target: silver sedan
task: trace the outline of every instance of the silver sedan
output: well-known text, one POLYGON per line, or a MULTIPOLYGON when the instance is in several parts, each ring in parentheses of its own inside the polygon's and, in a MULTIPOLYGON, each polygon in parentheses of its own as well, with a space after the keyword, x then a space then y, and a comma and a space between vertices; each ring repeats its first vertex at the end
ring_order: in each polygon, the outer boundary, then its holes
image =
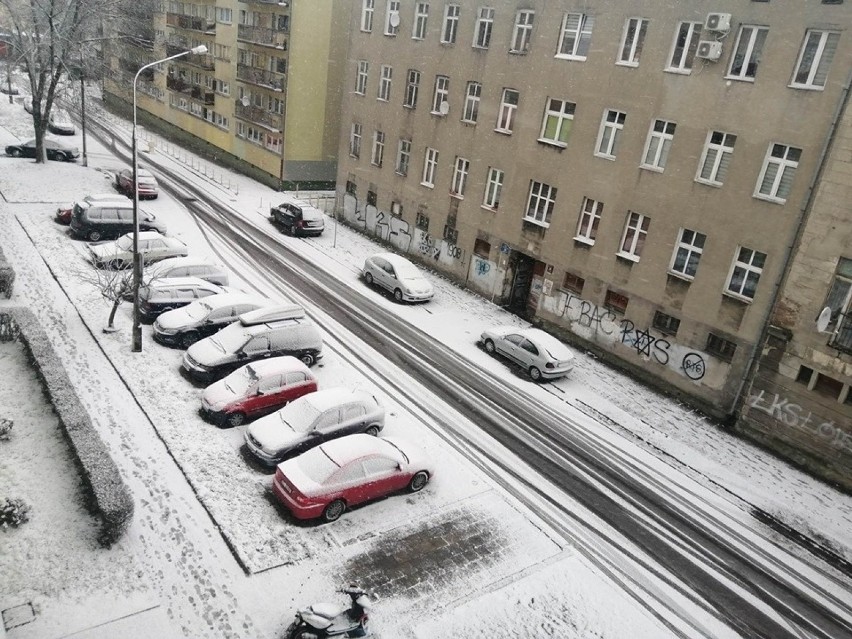
POLYGON ((533 381, 539 381, 543 379, 552 379, 564 376, 572 370, 574 365, 574 356, 570 349, 548 333, 538 329, 504 326, 490 329, 482 332, 481 339, 485 349, 489 354, 497 353, 515 362, 525 370, 533 381))

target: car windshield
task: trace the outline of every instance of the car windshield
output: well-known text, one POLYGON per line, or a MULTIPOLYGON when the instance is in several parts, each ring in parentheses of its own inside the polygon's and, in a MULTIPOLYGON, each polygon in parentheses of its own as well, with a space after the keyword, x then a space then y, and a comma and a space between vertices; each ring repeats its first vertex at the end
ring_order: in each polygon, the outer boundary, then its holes
POLYGON ((306 401, 295 401, 288 405, 278 413, 279 417, 283 423, 299 434, 309 432, 311 428, 321 413, 310 403, 306 401))
POLYGON ((131 250, 133 241, 131 236, 125 235, 118 239, 115 243, 118 248, 124 250, 131 250))
POLYGON ((185 313, 190 319, 197 320, 203 319, 212 311, 212 307, 206 302, 202 300, 198 300, 188 305, 185 309, 185 313))
POLYGON ((339 467, 323 450, 321 446, 308 451, 297 458, 297 464, 301 471, 309 478, 318 484, 323 484, 339 467))
POLYGON ((422 275, 417 268, 410 264, 406 263, 394 265, 399 278, 412 280, 417 279, 423 279, 422 275))
POLYGON ((228 376, 224 380, 224 384, 234 395, 243 396, 251 386, 257 379, 257 376, 253 368, 249 364, 228 376))
POLYGON ((150 177, 140 176, 139 180, 139 184, 152 185, 156 184, 156 180, 152 177, 150 177))
POLYGON ((231 331, 230 328, 241 328, 237 325, 232 325, 218 332, 211 339, 211 343, 217 347, 224 353, 235 353, 245 344, 247 337, 239 330, 231 331))

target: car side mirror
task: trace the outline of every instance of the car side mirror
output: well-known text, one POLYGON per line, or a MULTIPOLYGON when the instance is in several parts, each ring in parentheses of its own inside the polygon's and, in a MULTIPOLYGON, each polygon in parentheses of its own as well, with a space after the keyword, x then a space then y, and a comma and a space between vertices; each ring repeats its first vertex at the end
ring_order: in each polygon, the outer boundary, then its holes
POLYGON ((258 388, 255 394, 259 396, 265 394, 263 390, 258 388))
POLYGON ((240 351, 236 353, 236 357, 239 359, 243 359, 247 357, 247 355, 244 351, 240 351))

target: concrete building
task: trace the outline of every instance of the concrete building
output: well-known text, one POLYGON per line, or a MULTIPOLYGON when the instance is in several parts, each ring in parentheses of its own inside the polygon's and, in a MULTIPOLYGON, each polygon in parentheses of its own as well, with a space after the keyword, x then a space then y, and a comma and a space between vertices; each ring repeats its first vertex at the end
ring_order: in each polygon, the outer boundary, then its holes
POLYGON ((338 169, 339 206, 346 220, 517 312, 669 391, 686 395, 711 414, 729 417, 744 403, 744 377, 752 369, 790 254, 852 67, 852 8, 848 2, 818 0, 633 2, 528 0, 483 2, 390 0, 355 0, 345 78, 338 169))
POLYGON ((271 184, 292 188, 329 187, 335 180, 341 102, 351 4, 348 0, 231 0, 184 2, 173 0, 154 13, 153 24, 142 27, 143 36, 123 41, 111 54, 117 73, 105 86, 107 97, 130 102, 133 76, 142 64, 172 55, 204 43, 209 53, 182 57, 144 73, 137 88, 140 120, 177 136, 184 141, 207 147, 210 154, 271 184))

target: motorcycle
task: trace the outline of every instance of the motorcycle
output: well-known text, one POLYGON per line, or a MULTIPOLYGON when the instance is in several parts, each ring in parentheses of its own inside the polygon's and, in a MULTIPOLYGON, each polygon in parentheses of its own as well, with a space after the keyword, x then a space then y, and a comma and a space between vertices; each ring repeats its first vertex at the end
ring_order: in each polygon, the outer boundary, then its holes
POLYGON ((338 591, 349 596, 351 603, 347 609, 338 604, 322 603, 317 603, 296 612, 295 621, 287 628, 285 639, 319 639, 334 638, 345 639, 369 636, 368 623, 368 613, 371 602, 365 591, 354 585, 338 591))

